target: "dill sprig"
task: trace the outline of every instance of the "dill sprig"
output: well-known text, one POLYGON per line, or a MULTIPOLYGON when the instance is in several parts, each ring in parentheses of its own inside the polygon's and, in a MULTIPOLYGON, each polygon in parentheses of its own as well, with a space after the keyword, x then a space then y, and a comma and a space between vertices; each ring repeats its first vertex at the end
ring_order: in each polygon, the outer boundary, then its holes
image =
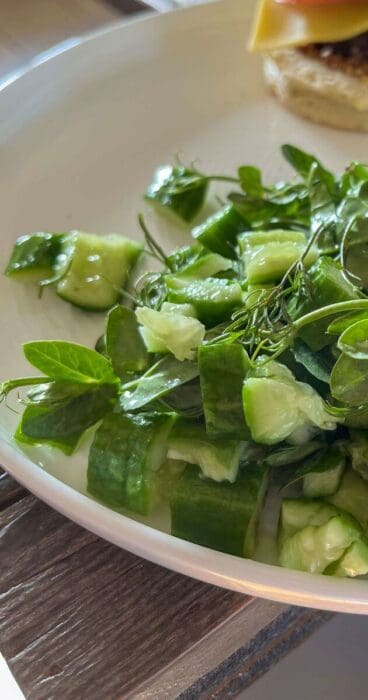
MULTIPOLYGON (((321 230, 318 230, 309 240, 300 259, 289 268, 280 282, 270 292, 266 291, 251 304, 251 294, 248 298, 248 308, 240 310, 233 315, 232 322, 224 330, 221 338, 237 332, 239 341, 244 345, 253 361, 262 353, 270 355, 274 358, 281 354, 286 348, 292 344, 295 336, 295 327, 289 312, 289 302, 292 297, 296 306, 301 301, 312 296, 312 286, 305 263, 306 258, 309 252, 318 239, 321 230)), ((218 341, 221 336, 217 336, 212 342, 218 341)))

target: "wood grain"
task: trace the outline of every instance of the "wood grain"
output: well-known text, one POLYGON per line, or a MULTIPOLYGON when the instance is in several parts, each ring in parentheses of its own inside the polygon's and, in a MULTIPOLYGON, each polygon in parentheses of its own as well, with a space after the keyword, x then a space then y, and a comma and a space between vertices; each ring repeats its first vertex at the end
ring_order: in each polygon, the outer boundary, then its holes
POLYGON ((0 467, 0 511, 17 501, 22 497, 27 494, 27 491, 15 481, 0 467))
POLYGON ((73 700, 123 697, 137 686, 160 671, 231 615, 249 603, 249 598, 200 583, 144 561, 99 539, 75 525, 29 495, 4 511, 1 516, 3 566, 0 577, 1 614, 0 629, 2 651, 19 683, 30 700, 60 699, 73 700))

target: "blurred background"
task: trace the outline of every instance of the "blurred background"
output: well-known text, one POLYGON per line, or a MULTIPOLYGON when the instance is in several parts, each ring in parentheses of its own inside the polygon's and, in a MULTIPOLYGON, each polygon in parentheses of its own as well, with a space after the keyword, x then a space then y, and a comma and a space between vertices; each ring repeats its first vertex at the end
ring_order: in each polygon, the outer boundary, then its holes
POLYGON ((138 12, 143 12, 153 9, 163 11, 186 5, 198 4, 200 0, 148 0, 144 2, 137 0, 0 0, 0 76, 17 69, 32 58, 36 54, 42 52, 59 43, 79 34, 97 29, 107 24, 138 12))

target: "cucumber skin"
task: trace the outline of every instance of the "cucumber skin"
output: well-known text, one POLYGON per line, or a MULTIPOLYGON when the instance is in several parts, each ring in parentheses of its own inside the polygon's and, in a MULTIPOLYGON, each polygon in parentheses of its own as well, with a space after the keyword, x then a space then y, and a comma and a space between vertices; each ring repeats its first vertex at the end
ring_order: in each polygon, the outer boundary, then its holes
POLYGON ((63 239, 63 234, 59 233, 45 233, 41 232, 19 237, 15 244, 10 258, 5 271, 5 275, 21 281, 40 281, 46 278, 52 274, 53 265, 60 251, 63 239))
POLYGON ((243 384, 247 371, 251 366, 250 361, 243 347, 238 344, 220 343, 216 345, 202 345, 199 349, 198 358, 201 388, 206 426, 208 434, 214 437, 245 440, 250 438, 250 431, 245 421, 243 408, 242 393, 243 384))
POLYGON ((237 240, 240 233, 245 230, 247 224, 243 218, 233 206, 229 205, 216 213, 199 226, 193 229, 192 236, 208 249, 227 258, 237 260, 236 249, 237 240))
POLYGON ((168 435, 176 419, 174 414, 139 415, 111 414, 106 417, 97 431, 90 449, 87 476, 87 487, 90 494, 110 506, 117 508, 126 508, 135 513, 147 515, 156 504, 158 488, 162 486, 162 479, 159 470, 166 457, 166 443, 168 435))
POLYGON ((259 464, 249 464, 244 471, 240 473, 235 484, 218 483, 200 478, 198 468, 194 466, 188 466, 177 484, 171 499, 171 515, 172 519, 171 532, 175 536, 215 550, 243 557, 250 557, 254 554, 258 516, 263 500, 267 483, 267 468, 259 464))
POLYGON ((227 280, 222 279, 208 278, 208 279, 190 283, 183 288, 181 282, 177 284, 174 278, 167 281, 168 291, 168 301, 175 303, 188 303, 194 306, 199 320, 208 327, 212 327, 225 320, 229 320, 233 312, 242 305, 242 291, 239 283, 232 283, 228 284, 227 280))

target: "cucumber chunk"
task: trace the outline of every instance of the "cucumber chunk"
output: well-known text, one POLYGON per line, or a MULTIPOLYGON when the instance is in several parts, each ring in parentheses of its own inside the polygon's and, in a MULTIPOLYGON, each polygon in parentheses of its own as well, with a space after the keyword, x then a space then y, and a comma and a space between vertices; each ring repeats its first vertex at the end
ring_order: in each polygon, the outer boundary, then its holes
POLYGON ((59 280, 56 284, 56 290, 58 295, 65 300, 84 309, 97 311, 107 309, 114 305, 119 299, 130 272, 142 251, 142 245, 117 234, 109 234, 105 236, 100 236, 75 231, 64 236, 61 251, 55 266, 56 275, 59 280))
POLYGON ((137 415, 111 414, 106 416, 96 433, 90 449, 87 476, 89 493, 106 504, 118 508, 124 508, 146 516, 157 503, 160 477, 159 471, 166 457, 168 435, 175 421, 174 414, 137 415))
POLYGON ((368 541, 366 537, 363 537, 352 544, 339 560, 335 563, 329 566, 325 573, 332 576, 341 577, 355 577, 368 574, 368 541))
POLYGON ((170 352, 180 361, 195 359, 197 347, 203 342, 205 334, 205 326, 197 319, 173 312, 158 311, 145 307, 139 307, 136 311, 136 316, 139 322, 142 324, 141 333, 148 351, 162 353, 170 352))
POLYGON ((332 517, 339 514, 339 510, 334 506, 317 499, 297 499, 287 498, 282 501, 279 526, 279 536, 281 541, 285 540, 293 535, 298 531, 310 525, 315 526, 319 526, 325 524, 332 517))
POLYGON ((360 523, 365 534, 368 534, 368 483, 359 476, 360 475, 351 469, 347 469, 343 477, 340 486, 336 493, 328 497, 328 501, 336 507, 349 513, 360 523))
MULTIPOLYGON (((289 313, 294 320, 316 309, 335 303, 357 299, 361 297, 359 290, 347 279, 338 263, 326 256, 321 256, 309 271, 311 296, 305 296, 302 301, 294 299, 289 303, 289 313)), ((300 336, 309 346, 313 351, 318 351, 334 341, 333 336, 327 334, 327 330, 333 317, 327 317, 308 326, 301 331, 300 336)))
POLYGON ((295 243, 305 247, 307 241, 304 233, 299 231, 295 231, 279 229, 273 229, 268 231, 246 232, 239 237, 239 248, 242 253, 247 253, 249 248, 262 246, 271 242, 274 243, 295 243))
POLYGON ((225 279, 210 278, 189 283, 186 287, 182 287, 182 280, 178 280, 174 277, 170 277, 166 282, 168 289, 168 301, 175 303, 188 303, 194 306, 199 320, 208 327, 212 327, 226 320, 230 319, 233 312, 242 305, 242 291, 239 283, 230 283, 225 279))
POLYGON ((203 255, 202 255, 179 271, 165 276, 165 280, 167 283, 172 277, 178 286, 181 280, 183 288, 191 282, 211 277, 215 277, 218 273, 228 271, 232 266, 232 262, 219 254, 213 253, 208 253, 203 255))
POLYGON ((53 266, 60 251, 63 238, 63 234, 47 233, 41 232, 29 235, 25 235, 18 238, 15 244, 9 261, 5 271, 6 275, 21 279, 23 281, 27 280, 42 281, 51 275, 53 266))
POLYGON ((236 343, 227 343, 223 342, 212 345, 202 345, 199 349, 198 358, 203 405, 207 431, 209 435, 217 438, 224 437, 230 439, 246 440, 250 438, 250 432, 245 421, 242 402, 242 387, 245 376, 250 367, 250 361, 243 347, 236 343))
POLYGON ((330 564, 340 559, 347 549, 355 542, 360 539, 362 532, 358 523, 351 516, 341 514, 330 519, 324 524, 319 526, 309 525, 284 541, 281 547, 280 556, 280 563, 282 567, 315 573, 323 573, 330 564))
POLYGON ((202 478, 196 466, 188 466, 178 482, 171 499, 171 531, 174 536, 217 550, 244 557, 250 557, 254 554, 258 521, 267 485, 267 470, 262 464, 248 464, 240 474, 235 484, 217 483, 202 478))
MULTIPOLYGON (((281 279, 290 267, 302 257, 306 247, 305 235, 301 232, 278 230, 265 231, 245 233, 238 239, 247 277, 249 284, 259 284, 277 281, 281 279)), ((318 251, 314 245, 305 256, 304 264, 308 266, 312 265, 318 258, 318 251)))
POLYGON ((233 206, 229 205, 217 212, 198 227, 194 228, 192 232, 192 236, 208 249, 225 257, 225 258, 236 259, 236 247, 238 235, 246 228, 246 223, 243 218, 233 206))
POLYGON ((217 482, 226 481, 234 482, 237 477, 242 447, 239 441, 225 440, 216 440, 208 436, 204 427, 194 422, 182 420, 177 422, 170 436, 168 444, 168 458, 184 461, 199 466, 204 476, 217 482))
POLYGON ((337 448, 331 448, 321 456, 321 465, 317 464, 315 471, 312 471, 305 475, 303 481, 303 496, 311 498, 329 496, 334 494, 338 489, 344 472, 346 460, 341 450, 337 448))
POLYGON ((253 440, 259 443, 272 445, 287 439, 299 442, 309 441, 311 431, 316 427, 325 430, 335 430, 336 422, 327 411, 319 394, 309 385, 301 382, 297 382, 288 368, 277 362, 269 362, 265 364, 260 363, 257 372, 260 376, 249 377, 245 380, 243 390, 243 403, 246 422, 250 429, 253 440))
MULTIPOLYGON (((246 275, 249 283, 254 284, 266 283, 281 280, 290 267, 301 258, 305 250, 305 244, 301 245, 297 243, 289 242, 284 243, 270 242, 260 246, 250 247, 243 257, 246 275)), ((304 262, 306 266, 310 266, 316 261, 318 254, 315 248, 311 248, 305 257, 304 262)))

